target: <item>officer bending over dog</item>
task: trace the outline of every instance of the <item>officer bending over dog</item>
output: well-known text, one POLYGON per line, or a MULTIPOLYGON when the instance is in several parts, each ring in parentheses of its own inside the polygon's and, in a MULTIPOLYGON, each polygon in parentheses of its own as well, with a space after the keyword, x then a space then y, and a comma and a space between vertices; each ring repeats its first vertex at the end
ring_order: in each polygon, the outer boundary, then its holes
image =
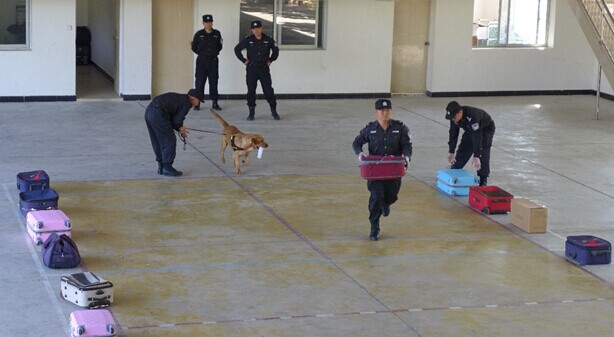
POLYGON ((204 101, 202 93, 194 89, 190 89, 187 94, 174 93, 172 92, 162 94, 154 98, 146 109, 145 115, 145 119, 151 142, 158 164, 158 174, 169 176, 181 176, 182 172, 177 170, 172 166, 176 155, 176 137, 174 131, 178 131, 181 136, 185 138, 190 133, 183 124, 184 120, 190 109, 197 106, 204 101))
POLYGON ((446 108, 446 119, 450 120, 449 137, 449 148, 448 161, 451 165, 451 169, 462 169, 473 154, 472 163, 477 171, 480 186, 486 186, 488 177, 490 172, 490 152, 495 131, 495 123, 489 114, 481 109, 469 106, 461 106, 457 101, 451 101, 446 108), (460 144, 455 154, 460 128, 465 129, 460 144))
MULTIPOLYGON (((404 156, 406 163, 408 169, 412 153, 412 144, 410 138, 408 127, 400 121, 391 119, 392 108, 390 99, 380 99, 375 102, 375 115, 377 120, 369 123, 363 128, 353 142, 353 149, 359 161, 368 155, 362 151, 363 144, 368 143, 369 154, 383 156, 389 155, 400 156, 404 156)), ((374 241, 378 240, 380 231, 379 222, 381 216, 387 217, 390 213, 390 205, 397 201, 399 192, 401 185, 401 178, 389 180, 367 180, 367 186, 370 193, 368 209, 369 207, 369 218, 371 226, 370 240, 374 241)))

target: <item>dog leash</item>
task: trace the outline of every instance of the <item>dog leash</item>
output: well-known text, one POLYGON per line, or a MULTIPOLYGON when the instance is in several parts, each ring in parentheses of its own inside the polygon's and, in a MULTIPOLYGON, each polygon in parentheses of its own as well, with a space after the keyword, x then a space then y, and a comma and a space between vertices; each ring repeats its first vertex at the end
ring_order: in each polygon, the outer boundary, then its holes
MULTIPOLYGON (((191 128, 185 128, 192 131, 194 131, 206 133, 210 133, 224 135, 226 134, 218 132, 204 130, 191 128)), ((183 143, 183 150, 186 151, 186 146, 187 142, 185 137, 181 136, 181 135, 178 131, 177 134, 180 139, 183 143)))
POLYGON ((210 133, 224 135, 226 134, 218 132, 204 130, 191 128, 187 128, 188 130, 200 132, 206 133, 210 133))

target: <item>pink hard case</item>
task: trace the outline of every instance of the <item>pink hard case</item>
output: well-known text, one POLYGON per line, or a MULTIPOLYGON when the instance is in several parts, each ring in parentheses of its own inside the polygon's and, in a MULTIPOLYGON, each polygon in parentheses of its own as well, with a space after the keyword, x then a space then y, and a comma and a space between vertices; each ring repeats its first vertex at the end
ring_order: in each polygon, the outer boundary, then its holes
POLYGON ((57 233, 58 235, 65 234, 71 236, 72 223, 65 213, 60 210, 40 210, 36 211, 29 211, 26 217, 26 223, 27 231, 30 236, 37 245, 43 244, 52 233, 57 233))

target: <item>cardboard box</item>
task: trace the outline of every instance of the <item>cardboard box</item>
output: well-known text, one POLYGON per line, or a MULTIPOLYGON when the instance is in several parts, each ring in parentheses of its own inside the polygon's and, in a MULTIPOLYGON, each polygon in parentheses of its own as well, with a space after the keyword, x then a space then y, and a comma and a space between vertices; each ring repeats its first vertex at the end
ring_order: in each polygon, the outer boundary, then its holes
POLYGON ((511 204, 511 223, 521 229, 528 233, 544 233, 547 228, 547 215, 548 211, 546 207, 535 203, 529 199, 521 198, 513 198, 511 204))

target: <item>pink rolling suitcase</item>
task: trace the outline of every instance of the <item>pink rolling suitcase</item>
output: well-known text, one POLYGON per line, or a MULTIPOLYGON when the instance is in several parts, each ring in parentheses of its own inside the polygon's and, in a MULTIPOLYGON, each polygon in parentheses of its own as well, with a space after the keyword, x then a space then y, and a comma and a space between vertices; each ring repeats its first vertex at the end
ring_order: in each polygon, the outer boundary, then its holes
POLYGON ((71 337, 84 337, 88 336, 105 337, 109 337, 116 336, 115 326, 115 322, 110 312, 105 309, 94 309, 92 310, 83 310, 75 311, 70 314, 70 327, 71 337))
POLYGON ((27 225, 27 232, 36 244, 39 245, 46 241, 49 236, 53 233, 57 233, 58 235, 65 234, 70 237, 71 235, 71 229, 72 225, 70 219, 60 210, 39 210, 28 212, 26 217, 27 225))

